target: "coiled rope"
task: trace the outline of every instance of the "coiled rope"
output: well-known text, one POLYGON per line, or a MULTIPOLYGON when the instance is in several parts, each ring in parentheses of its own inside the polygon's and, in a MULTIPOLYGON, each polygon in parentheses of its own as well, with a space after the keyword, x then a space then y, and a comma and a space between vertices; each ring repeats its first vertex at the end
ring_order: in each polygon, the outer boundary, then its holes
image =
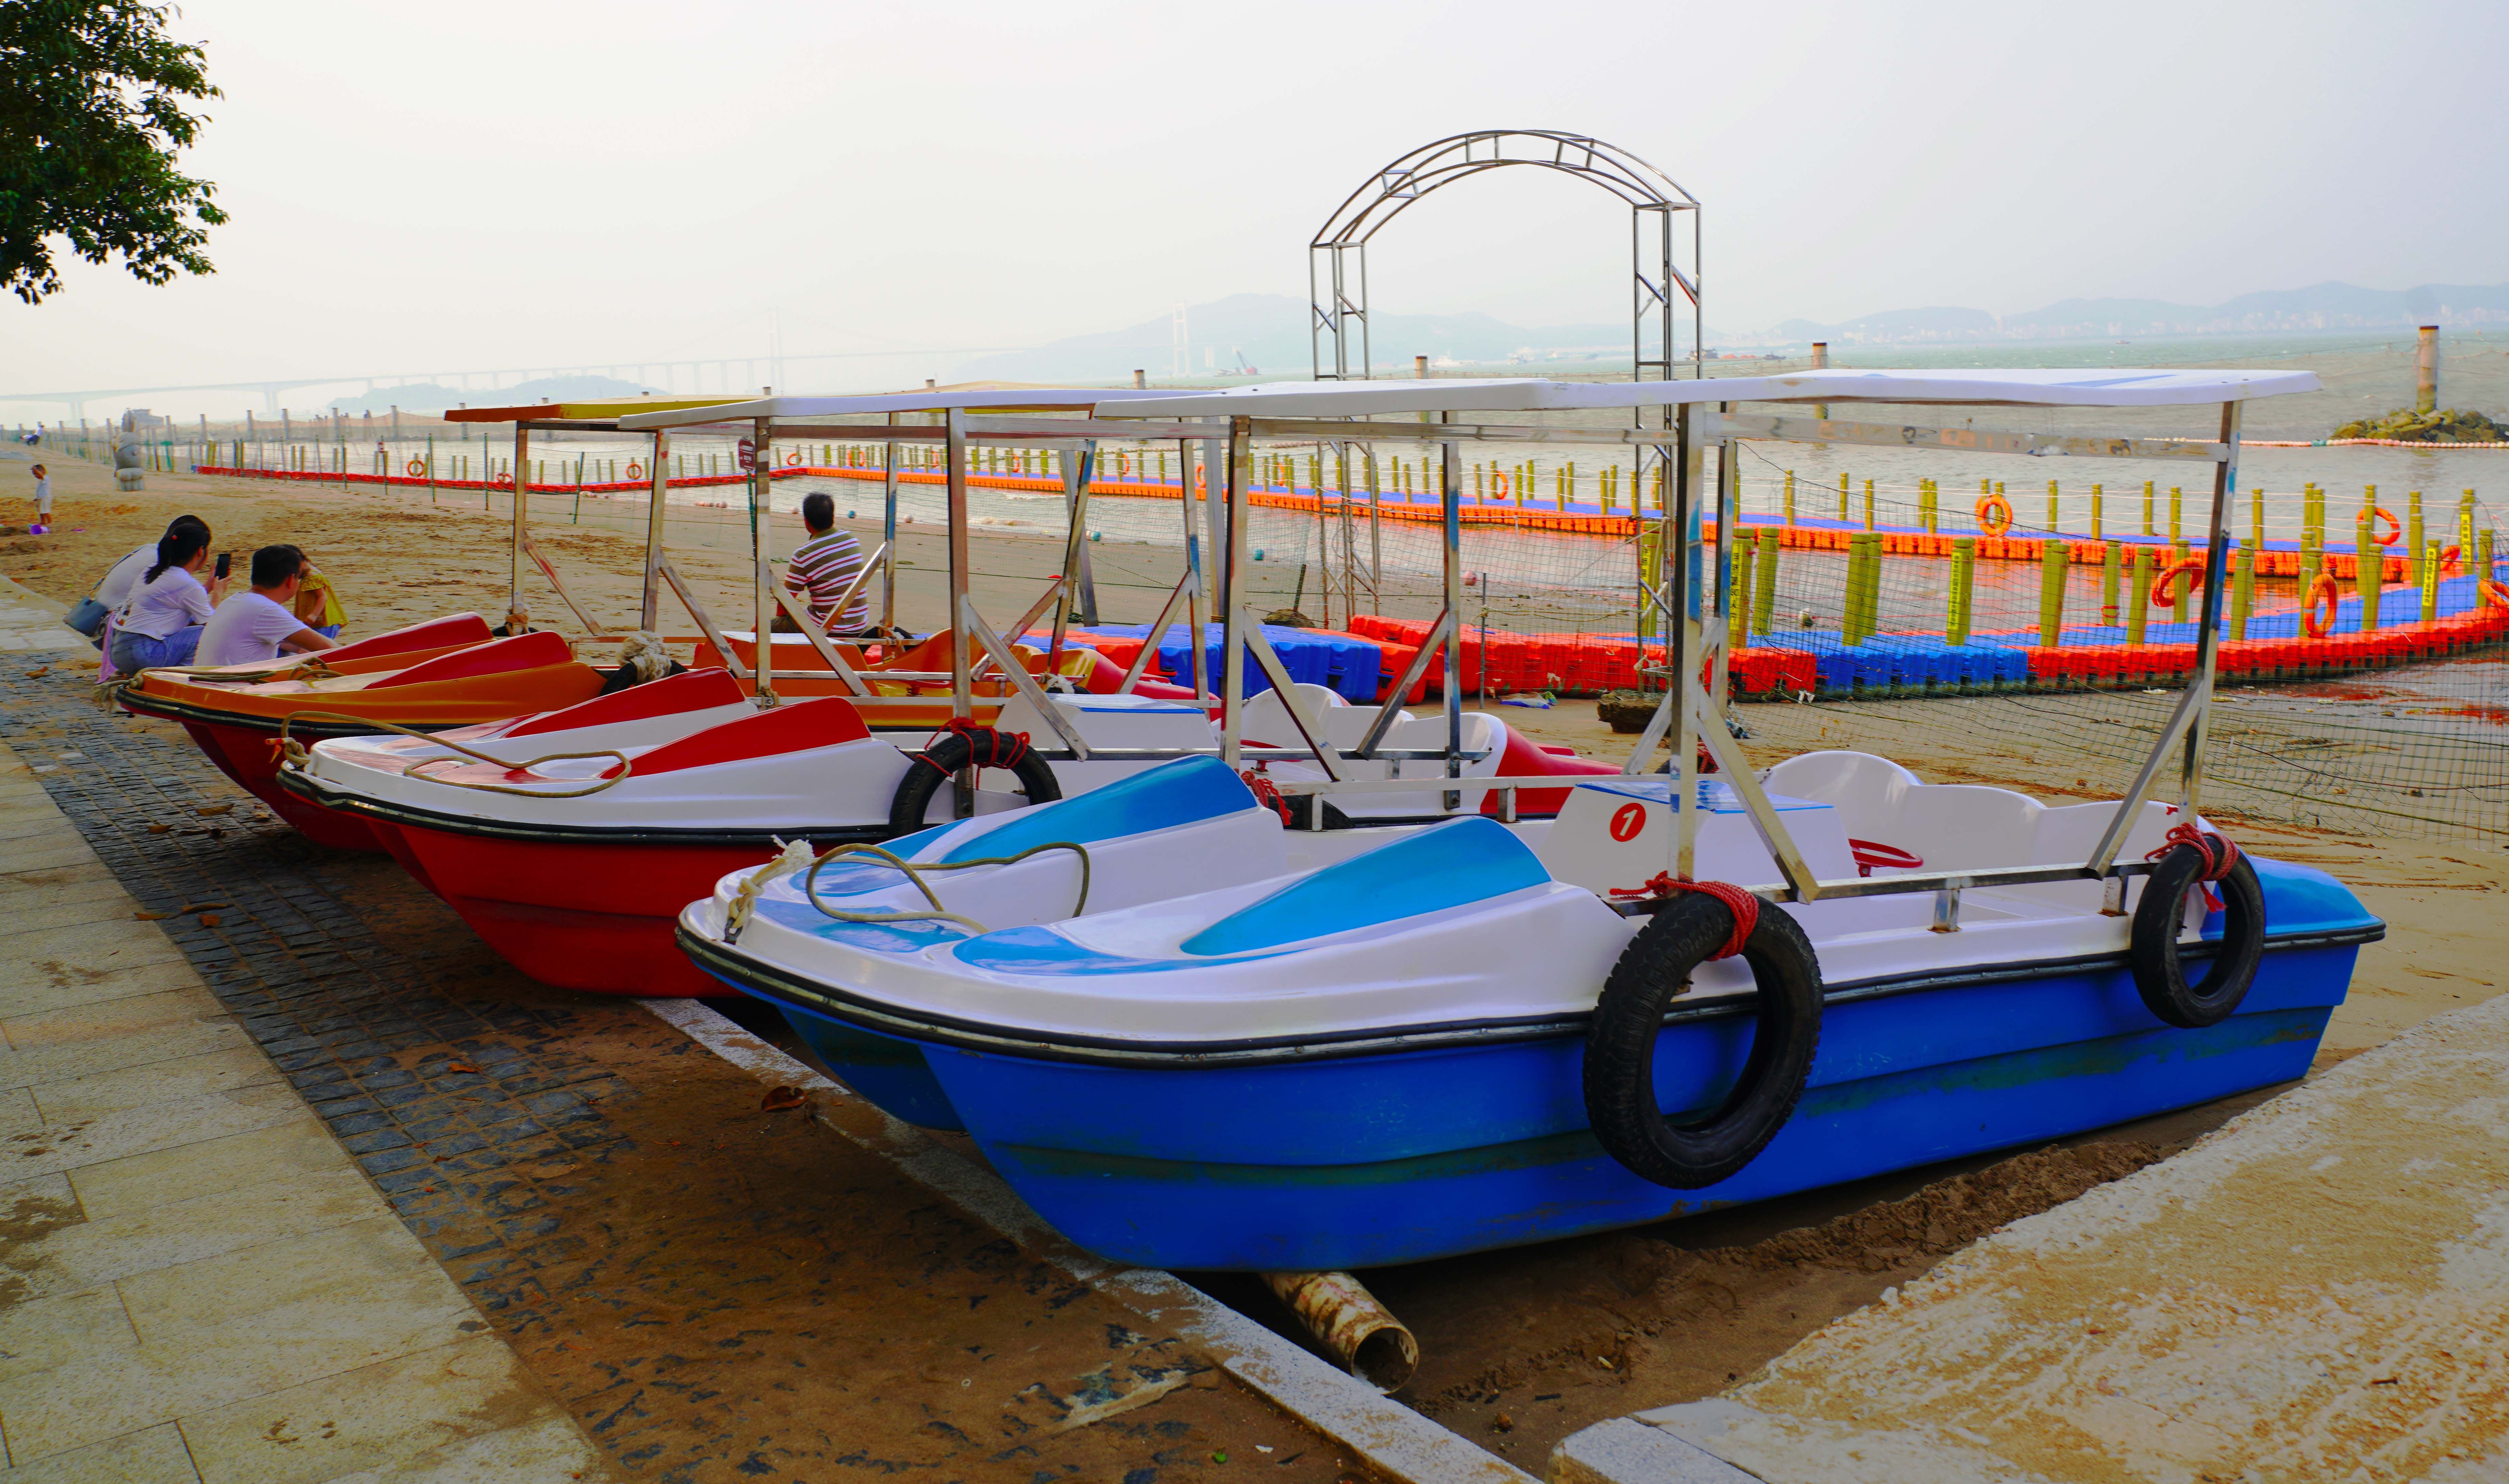
POLYGON ((605 758, 616 760, 619 769, 574 790, 550 790, 472 782, 441 777, 421 770, 433 764, 455 761, 444 758, 421 759, 402 767, 400 776, 469 790, 553 799, 588 797, 616 786, 632 774, 632 762, 625 754, 613 750, 551 754, 517 762, 481 753, 439 735, 375 719, 347 714, 309 710, 289 713, 281 722, 276 745, 282 766, 308 767, 311 758, 309 750, 288 733, 293 722, 301 718, 350 723, 433 743, 475 761, 491 763, 510 771, 527 771, 545 762, 605 758))
POLYGON ((2211 883, 2224 879, 2234 867, 2240 855, 2238 847, 2225 835, 2208 835, 2191 822, 2181 822, 2168 832, 2162 844, 2146 854, 2146 861, 2157 861, 2181 845, 2192 846, 2205 863, 2197 880, 2205 885, 2204 895, 2208 910, 2217 911, 2223 909, 2222 899, 2211 888, 2211 883))
POLYGON ((1760 902, 1756 896, 1736 884, 1718 881, 1685 881, 1674 878, 1668 872, 1661 872, 1636 888, 1611 890, 1611 896, 1638 899, 1670 896, 1680 893, 1696 893, 1708 896, 1728 907, 1733 918, 1733 929, 1725 941, 1709 957, 1717 960, 1741 954, 1757 924, 1760 902))
POLYGON ((955 718, 930 735, 918 756, 919 761, 948 776, 952 770, 942 767, 929 757, 929 750, 936 743, 953 734, 967 738, 971 753, 969 765, 977 768, 1015 769, 1030 752, 1030 734, 1026 732, 1003 732, 967 718, 955 718))
POLYGON ((1080 887, 1072 916, 1085 911, 1091 884, 1091 861, 1086 847, 1071 841, 1048 841, 1008 856, 921 864, 912 862, 880 845, 859 842, 843 844, 812 856, 806 840, 779 841, 781 854, 742 880, 726 914, 725 943, 734 945, 752 917, 757 900, 767 884, 777 876, 806 868, 803 885, 805 897, 820 913, 840 922, 879 924, 935 920, 954 922, 978 935, 991 931, 984 923, 946 909, 924 874, 986 866, 1008 866, 1047 851, 1069 850, 1080 858, 1080 887), (829 907, 817 894, 816 879, 822 868, 845 855, 868 855, 900 872, 925 897, 929 909, 898 911, 850 911, 829 907))

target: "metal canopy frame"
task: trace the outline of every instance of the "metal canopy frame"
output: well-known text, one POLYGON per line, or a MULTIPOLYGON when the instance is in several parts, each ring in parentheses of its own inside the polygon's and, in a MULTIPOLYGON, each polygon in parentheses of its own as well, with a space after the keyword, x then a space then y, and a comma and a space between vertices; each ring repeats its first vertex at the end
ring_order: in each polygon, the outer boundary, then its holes
MULTIPOLYGON (((1697 755, 1703 745, 1746 811, 1784 880, 1744 887, 1771 901, 1803 903, 1867 896, 1933 893, 1937 930, 1957 931, 1962 889, 2084 880, 2105 881, 2107 909, 2121 911, 2124 878, 2151 871, 2148 863, 2116 860, 2136 818, 2156 788, 2173 748, 2180 752, 2177 809, 2192 820, 2200 798, 2202 753, 2216 675, 2228 546, 2228 513, 2236 486, 2242 400, 2221 401, 2218 441, 2176 446, 2214 464, 2214 489, 2208 519, 2195 672, 2086 861, 2078 866, 2035 866, 1828 879, 1816 878, 1726 725, 1724 671, 1733 582, 1731 533, 1739 530, 1740 493, 1735 445, 1752 436, 1798 431, 1784 419, 1730 418, 1702 419, 1695 439, 1693 408, 1682 407, 1663 605, 1672 615, 1666 642, 1666 691, 1623 768, 1624 775, 1641 774, 1659 743, 1670 738, 1677 826, 1671 873, 1680 880, 1693 880, 1701 795, 1697 755), (1719 447, 1719 473, 1713 498, 1719 538, 1712 573, 1704 566, 1704 508, 1694 472, 1708 441, 1719 447), (1701 671, 1710 671, 1714 685, 1703 686, 1701 671)), ((2116 454, 2131 440, 2075 440, 2098 447, 2045 449, 2027 436, 1978 435, 1966 448, 2031 455, 2052 452, 2116 454)))
MULTIPOLYGON (((2242 398, 2220 400, 2218 436, 2212 442, 2073 438, 1862 425, 1872 442, 1923 442, 2025 456, 2071 455, 2200 459, 2214 465, 2195 673, 2087 860, 2079 865, 1999 868, 1833 879, 1816 878, 1725 723, 1723 680, 1733 577, 1731 538, 1741 516, 1736 444, 1750 438, 1826 436, 1827 421, 1732 415, 1729 401, 1704 406, 1704 388, 1685 388, 1670 430, 1619 432, 1453 422, 1395 424, 1234 415, 1227 422, 1227 524, 1219 607, 1225 649, 1220 756, 1233 767, 1241 763, 1239 715, 1245 657, 1250 650, 1270 678, 1328 778, 1291 790, 1311 795, 1389 786, 1386 780, 1344 779, 1342 761, 1398 756, 1377 750, 1404 698, 1438 652, 1444 658, 1445 763, 1456 788, 1443 793, 1445 810, 1456 810, 1465 792, 1506 787, 1523 780, 1462 780, 1460 649, 1460 448, 1465 442, 1618 441, 1664 449, 1671 464, 1665 586, 1646 597, 1669 615, 1664 671, 1673 681, 1621 770, 1626 777, 1643 774, 1659 743, 1671 739, 1677 827, 1671 872, 1682 881, 1694 878, 1700 790, 1697 754, 1704 745, 1744 807, 1784 880, 1744 887, 1772 901, 1803 903, 1864 896, 1933 893, 1937 928, 1957 931, 1959 892, 1966 888, 2083 880, 2105 881, 2109 909, 2121 909, 2124 879, 2152 868, 2116 858, 2176 750, 2178 809, 2192 818, 2201 795, 2203 746, 2216 676, 2228 559, 2229 501, 2236 490, 2242 398), (1329 748, 1245 608, 1242 575, 1253 442, 1257 439, 1355 435, 1440 445, 1445 606, 1359 744, 1345 756, 1329 748), (1721 451, 1713 502, 1719 538, 1712 570, 1706 564, 1702 472, 1705 445, 1721 451)), ((2014 405, 1999 401, 1956 401, 1937 394, 1929 406, 2014 405)), ((1171 416, 1182 408, 1173 401, 1143 413, 1171 416)), ((1207 398, 1216 410, 1231 405, 1225 393, 1207 398)), ((1744 380, 1734 390, 1766 390, 1744 380)), ((2030 405, 2085 405, 2052 400, 2030 405)))

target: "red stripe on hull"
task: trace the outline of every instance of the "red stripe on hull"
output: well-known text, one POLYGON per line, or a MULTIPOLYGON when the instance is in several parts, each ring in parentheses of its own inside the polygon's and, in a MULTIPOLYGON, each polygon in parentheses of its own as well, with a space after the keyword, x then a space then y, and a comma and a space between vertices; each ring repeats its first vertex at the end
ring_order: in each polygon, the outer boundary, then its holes
POLYGON ((677 917, 688 903, 709 895, 724 873, 763 865, 771 853, 762 847, 574 844, 479 838, 414 826, 397 826, 394 855, 449 903, 491 947, 532 979, 555 986, 591 992, 660 996, 720 995, 737 992, 697 969, 680 952, 673 938, 677 917))
POLYGON ((234 781, 267 805, 275 814, 315 843, 345 850, 377 851, 385 848, 366 822, 288 793, 277 784, 278 739, 270 732, 186 720, 182 724, 207 758, 234 781))

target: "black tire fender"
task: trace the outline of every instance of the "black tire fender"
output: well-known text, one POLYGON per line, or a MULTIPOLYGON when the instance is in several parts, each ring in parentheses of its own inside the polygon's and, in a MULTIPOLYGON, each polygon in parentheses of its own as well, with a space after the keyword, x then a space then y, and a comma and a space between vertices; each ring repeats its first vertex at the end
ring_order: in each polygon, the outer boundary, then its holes
POLYGON ((1583 1093, 1590 1125, 1608 1154, 1639 1177, 1673 1189, 1698 1189, 1727 1179, 1750 1164, 1787 1122, 1802 1094, 1818 1047, 1823 992, 1816 956, 1801 926, 1782 909, 1763 906, 1741 954, 1756 983, 1755 1034, 1744 1067, 1719 1105, 1690 1122, 1676 1123, 1660 1108, 1655 1090, 1655 1051, 1670 1002, 1687 988, 1692 973, 1724 944, 1735 926, 1731 908, 1704 894, 1684 894, 1656 913, 1631 941, 1611 971, 1590 1022, 1583 1064, 1583 1093))
POLYGON ((982 727, 974 732, 953 732, 937 738, 917 756, 910 755, 910 764, 893 797, 889 827, 892 835, 903 835, 926 829, 926 815, 939 788, 979 756, 975 737, 986 738, 983 754, 989 760, 1016 747, 1020 756, 1009 769, 1019 780, 1031 805, 1061 798, 1060 785, 1049 762, 1016 739, 982 727))
MULTIPOLYGON (((2131 922, 2130 964, 2141 1000, 2155 1018, 2178 1028, 2198 1029, 2218 1023, 2234 1013, 2253 983, 2265 945, 2266 913, 2262 888, 2247 858, 2241 854, 2218 885, 2224 906, 2224 931, 2201 982, 2189 983, 2180 938, 2185 893, 2195 887, 2207 862, 2195 845, 2179 844, 2160 859, 2147 878, 2131 922)), ((2216 835, 2215 849, 2226 848, 2216 835)))

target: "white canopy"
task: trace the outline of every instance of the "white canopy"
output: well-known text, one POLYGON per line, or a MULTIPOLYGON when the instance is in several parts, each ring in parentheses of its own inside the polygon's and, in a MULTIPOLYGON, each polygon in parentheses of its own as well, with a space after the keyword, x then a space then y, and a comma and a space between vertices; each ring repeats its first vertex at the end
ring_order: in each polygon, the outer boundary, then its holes
POLYGON ((955 409, 990 413, 1047 412, 1088 412, 1091 408, 1133 400, 1172 400, 1176 393, 1163 390, 1029 389, 911 391, 902 393, 847 395, 782 396, 624 416, 618 420, 621 429, 644 429, 752 422, 763 417, 771 421, 818 420, 848 415, 928 412, 955 409))
POLYGON ((1619 383, 1570 383, 1529 378, 1273 383, 1196 393, 1137 391, 1098 404, 1099 417, 1175 418, 1228 416, 1321 418, 1437 412, 1524 412, 1732 402, 1849 403, 1859 402, 2058 406, 2148 406, 2206 404, 2319 390, 2316 375, 2303 371, 2086 369, 1859 370, 1831 368, 1772 376, 1619 383))

